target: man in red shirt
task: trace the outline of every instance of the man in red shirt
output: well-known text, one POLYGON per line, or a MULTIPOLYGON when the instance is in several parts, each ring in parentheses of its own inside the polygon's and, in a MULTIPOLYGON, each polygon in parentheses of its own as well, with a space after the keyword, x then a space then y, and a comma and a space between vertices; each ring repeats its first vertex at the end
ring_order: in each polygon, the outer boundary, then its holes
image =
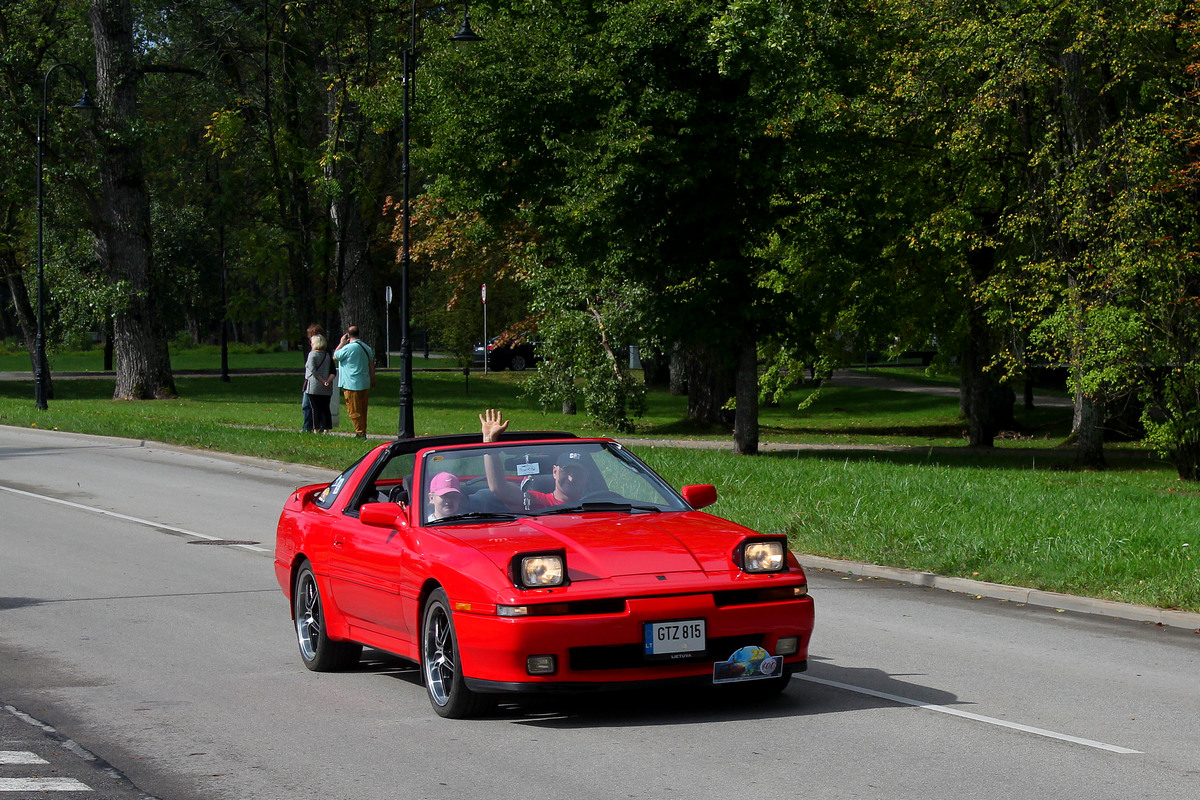
MULTIPOLYGON (((489 453, 484 455, 484 464, 488 485, 493 494, 510 509, 516 511, 525 510, 524 497, 527 493, 530 499, 530 510, 576 502, 586 494, 589 474, 579 452, 564 452, 552 469, 555 482, 554 492, 522 491, 519 485, 506 479, 498 454, 489 453)), ((496 442, 500 434, 507 430, 508 422, 498 410, 488 409, 479 416, 484 443, 496 442)))

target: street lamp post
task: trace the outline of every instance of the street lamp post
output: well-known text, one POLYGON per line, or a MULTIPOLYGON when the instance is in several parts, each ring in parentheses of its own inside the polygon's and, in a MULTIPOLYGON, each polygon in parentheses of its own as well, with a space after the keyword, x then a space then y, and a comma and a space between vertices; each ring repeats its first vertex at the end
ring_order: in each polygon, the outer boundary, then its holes
POLYGON ((48 92, 52 75, 60 66, 73 71, 79 79, 83 88, 81 99, 72 107, 82 110, 94 110, 95 107, 89 98, 86 78, 78 67, 70 63, 60 62, 51 67, 45 74, 43 82, 43 101, 40 114, 37 119, 36 163, 37 267, 37 311, 35 349, 35 409, 42 410, 48 409, 48 362, 46 357, 44 316, 45 312, 45 293, 43 239, 43 163, 48 111, 48 92))
MULTIPOLYGON (((411 6, 409 38, 403 53, 402 152, 401 166, 402 188, 401 296, 400 300, 401 354, 402 367, 399 394, 399 424, 398 439, 409 439, 415 436, 413 409, 412 363, 412 348, 410 334, 410 303, 409 280, 410 254, 410 146, 409 127, 415 87, 417 27, 418 23, 417 0, 413 0, 411 6)), ((453 42, 473 42, 482 39, 471 29, 468 3, 464 1, 464 18, 459 31, 450 37, 453 42)))

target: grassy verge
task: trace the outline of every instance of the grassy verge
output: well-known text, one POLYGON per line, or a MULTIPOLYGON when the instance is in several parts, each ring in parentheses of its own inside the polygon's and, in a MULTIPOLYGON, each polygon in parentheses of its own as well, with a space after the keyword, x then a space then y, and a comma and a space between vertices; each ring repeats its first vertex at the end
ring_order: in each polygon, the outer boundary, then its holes
MULTIPOLYGON (((1142 604, 1200 611, 1200 571, 1193 555, 1200 546, 1200 488, 1179 483, 1172 468, 1131 446, 1111 450, 1112 469, 1102 473, 1070 471, 1073 453, 1058 446, 1069 425, 1069 410, 1043 409, 1024 415, 1022 439, 1001 442, 994 452, 972 452, 963 446, 956 399, 864 388, 827 387, 809 410, 797 411, 804 389, 762 413, 763 440, 807 443, 810 449, 741 459, 726 451, 652 447, 634 448, 673 484, 714 483, 721 497, 713 512, 763 531, 786 532, 798 551, 1142 604), (845 445, 886 444, 894 450, 841 450, 845 445)), ((35 412, 31 380, 0 382, 0 423, 138 438, 340 469, 363 452, 361 443, 345 437, 318 437, 299 433, 299 370, 295 374, 239 375, 226 384, 213 377, 178 377, 179 400, 137 403, 112 401, 112 378, 56 379, 49 411, 35 412)), ((418 373, 414 381, 418 433, 475 431, 482 407, 502 407, 517 429, 551 429, 606 436, 579 417, 542 413, 522 397, 521 375, 495 374, 418 373)), ((729 440, 728 431, 685 425, 684 399, 655 392, 634 436, 729 440)), ((371 398, 370 431, 387 435, 397 430, 398 375, 384 372, 371 398)))

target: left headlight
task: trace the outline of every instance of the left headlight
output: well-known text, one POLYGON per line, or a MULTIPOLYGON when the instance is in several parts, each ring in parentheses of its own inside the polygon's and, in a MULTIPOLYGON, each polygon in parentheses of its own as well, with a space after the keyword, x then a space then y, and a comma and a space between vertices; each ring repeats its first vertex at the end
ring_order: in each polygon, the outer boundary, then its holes
POLYGON ((512 563, 512 577, 517 586, 523 588, 544 588, 562 586, 568 581, 565 563, 565 554, 557 552, 553 553, 523 554, 516 556, 512 563))
POLYGON ((781 572, 787 570, 787 562, 786 558, 787 550, 784 542, 776 539, 766 541, 751 541, 743 543, 741 554, 741 568, 748 573, 766 573, 781 572))

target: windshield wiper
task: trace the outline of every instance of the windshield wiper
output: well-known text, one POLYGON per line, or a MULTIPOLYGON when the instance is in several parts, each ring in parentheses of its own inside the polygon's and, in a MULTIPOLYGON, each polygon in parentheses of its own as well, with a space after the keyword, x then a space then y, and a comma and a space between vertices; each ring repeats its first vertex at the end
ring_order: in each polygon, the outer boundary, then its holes
POLYGON ((485 512, 481 511, 467 512, 427 521, 426 525, 432 525, 449 522, 468 520, 479 520, 483 519, 496 520, 514 520, 519 518, 524 515, 507 512, 489 511, 485 512))
POLYGON ((540 511, 540 515, 599 512, 609 511, 626 512, 658 513, 663 510, 657 506, 605 501, 598 502, 588 502, 572 505, 553 506, 540 511))

